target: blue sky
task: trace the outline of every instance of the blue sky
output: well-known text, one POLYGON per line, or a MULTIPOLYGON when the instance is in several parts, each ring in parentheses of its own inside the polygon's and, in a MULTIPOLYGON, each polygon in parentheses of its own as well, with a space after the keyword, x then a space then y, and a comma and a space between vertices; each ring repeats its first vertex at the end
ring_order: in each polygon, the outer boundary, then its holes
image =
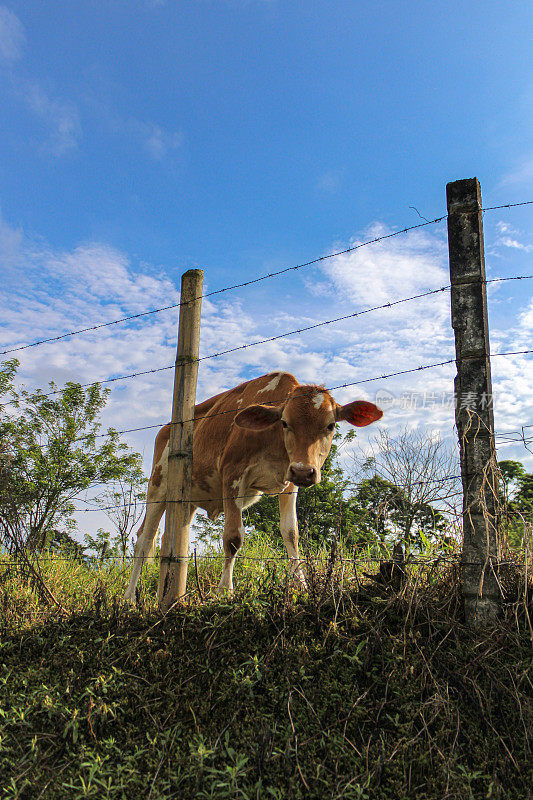
MULTIPOLYGON (((283 2, 279 0, 211 0, 23 3, 11 0, 0 4, 0 192, 1 344, 9 346, 176 301, 181 273, 192 266, 205 268, 206 289, 214 289, 309 259, 420 221, 412 206, 429 219, 445 213, 445 182, 475 175, 481 180, 485 206, 533 199, 531 28, 533 9, 530 2, 283 2)), ((205 301, 201 351, 205 354, 447 284, 445 222, 297 273, 205 301)), ((282 367, 307 380, 332 385, 454 356, 447 294, 204 364, 200 372, 199 396, 204 397, 248 377, 282 367)), ((27 386, 45 385, 48 379, 86 381, 172 363, 177 319, 170 313, 20 353, 21 377, 27 386)), ((485 214, 487 269, 492 277, 532 273, 531 206, 485 214)), ((130 427, 166 420, 171 405, 169 374, 115 385, 105 422, 130 427)), ((533 316, 530 281, 491 288, 489 298, 493 350, 520 349, 530 344, 533 316)), ((508 431, 531 422, 532 362, 515 357, 493 359, 497 428, 508 431)), ((407 408, 395 403, 386 415, 389 428, 424 425, 450 436, 454 412, 442 407, 407 408)), ((381 384, 396 396, 451 389, 452 368, 381 384)), ((128 440, 150 456, 151 436, 138 434, 128 440)), ((532 460, 524 450, 507 446, 501 456, 532 460)), ((358 395, 372 398, 380 383, 366 386, 358 395)), ((348 389, 338 399, 353 399, 348 389)))

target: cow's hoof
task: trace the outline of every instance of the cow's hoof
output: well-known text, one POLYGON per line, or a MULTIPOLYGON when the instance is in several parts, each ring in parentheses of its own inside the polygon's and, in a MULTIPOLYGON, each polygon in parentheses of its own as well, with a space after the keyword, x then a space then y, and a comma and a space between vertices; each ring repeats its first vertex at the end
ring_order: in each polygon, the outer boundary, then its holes
POLYGON ((305 578, 303 574, 293 573, 291 577, 294 587, 305 592, 308 588, 308 586, 305 578))

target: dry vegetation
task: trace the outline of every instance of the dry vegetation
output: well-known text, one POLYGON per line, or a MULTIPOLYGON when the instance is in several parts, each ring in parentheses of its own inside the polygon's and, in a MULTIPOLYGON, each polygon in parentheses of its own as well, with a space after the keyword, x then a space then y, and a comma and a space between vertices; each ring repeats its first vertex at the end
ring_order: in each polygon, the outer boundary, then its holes
MULTIPOLYGON (((92 567, 56 556, 42 562, 43 577, 67 614, 43 599, 7 560, 1 568, 0 766, 4 798, 145 798, 153 800, 176 798, 363 798, 370 800, 411 798, 533 798, 531 739, 533 720, 531 609, 523 568, 509 566, 504 577, 507 599, 499 627, 476 636, 463 626, 457 566, 446 562, 410 566, 407 581, 396 591, 381 580, 362 576, 377 571, 375 562, 356 567, 343 555, 308 563, 309 593, 296 592, 286 581, 286 562, 254 560, 236 567, 237 593, 233 599, 214 596, 219 568, 214 552, 191 563, 189 602, 164 616, 154 609, 156 566, 146 570, 136 610, 124 611, 119 600, 128 576, 119 561, 92 567)), ((280 555, 267 541, 257 542, 245 554, 251 559, 280 555)))

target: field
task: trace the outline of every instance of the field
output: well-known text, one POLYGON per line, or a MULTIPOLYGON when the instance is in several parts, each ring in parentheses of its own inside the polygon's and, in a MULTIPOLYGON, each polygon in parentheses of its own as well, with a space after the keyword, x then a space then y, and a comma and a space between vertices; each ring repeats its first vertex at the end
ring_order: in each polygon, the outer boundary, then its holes
MULTIPOLYGON (((308 565, 309 592, 296 591, 286 579, 284 562, 252 561, 236 566, 236 597, 218 598, 213 591, 219 574, 218 558, 200 557, 189 573, 191 592, 185 605, 162 616, 155 608, 156 565, 146 570, 136 610, 124 611, 119 600, 128 572, 115 561, 91 567, 56 554, 43 560, 43 574, 52 592, 68 613, 49 603, 7 561, 0 569, 1 644, 0 691, 0 769, 3 799, 112 798, 162 800, 173 798, 347 798, 354 799, 533 798, 531 734, 533 730, 532 639, 522 594, 523 576, 513 573, 508 580, 508 601, 497 629, 474 636, 463 624, 457 565, 413 566, 407 585, 398 591, 362 575, 372 569, 330 560, 308 565)), ((278 554, 267 541, 247 549, 249 559, 278 554)))

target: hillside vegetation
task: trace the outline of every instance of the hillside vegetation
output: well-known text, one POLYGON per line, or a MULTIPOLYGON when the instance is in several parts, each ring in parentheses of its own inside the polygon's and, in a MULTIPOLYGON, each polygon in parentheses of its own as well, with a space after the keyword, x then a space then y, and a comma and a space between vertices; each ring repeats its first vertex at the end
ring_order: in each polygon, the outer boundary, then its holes
MULTIPOLYGON (((398 591, 356 573, 352 565, 337 561, 308 566, 309 592, 296 592, 286 580, 284 562, 251 561, 236 568, 237 590, 235 598, 218 598, 213 592, 220 566, 208 554, 191 565, 190 594, 185 605, 161 616, 154 607, 156 565, 147 570, 136 610, 125 611, 118 600, 128 577, 120 562, 93 566, 56 555, 43 560, 43 575, 63 612, 50 599, 46 604, 6 557, 1 570, 0 772, 4 798, 98 798, 160 800, 199 798, 352 798, 374 800, 412 798, 532 798, 532 642, 520 586, 512 576, 503 619, 496 629, 475 637, 462 623, 457 566, 413 567, 407 585, 398 591)), ((265 556, 265 542, 254 556, 265 556)))

